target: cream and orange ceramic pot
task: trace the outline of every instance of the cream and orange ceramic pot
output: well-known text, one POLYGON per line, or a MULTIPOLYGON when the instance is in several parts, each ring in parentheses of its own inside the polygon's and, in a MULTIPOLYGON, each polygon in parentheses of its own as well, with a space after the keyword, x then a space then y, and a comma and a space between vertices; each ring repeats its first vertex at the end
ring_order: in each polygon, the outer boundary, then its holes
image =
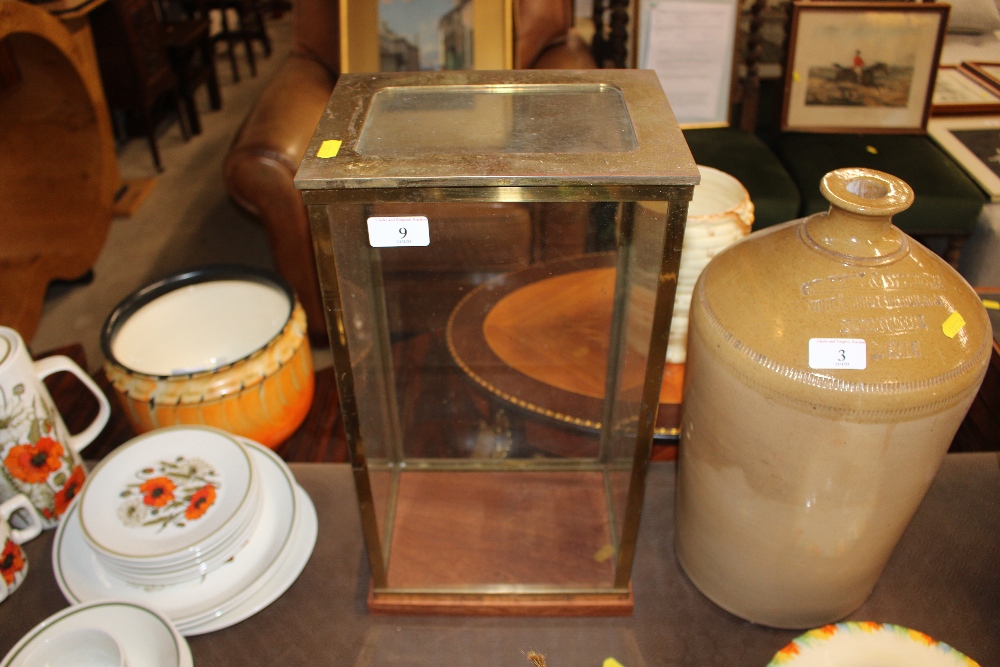
POLYGON ((276 275, 243 267, 211 267, 174 275, 139 290, 121 303, 109 317, 101 334, 106 372, 133 427, 138 434, 160 427, 181 424, 208 424, 274 448, 285 440, 303 422, 313 399, 314 377, 304 311, 288 285, 276 275))
POLYGON ((991 324, 977 295, 949 265, 894 226, 890 216, 907 208, 915 196, 907 184, 885 173, 846 168, 825 175, 820 188, 831 204, 830 211, 756 232, 713 258, 700 277, 692 299, 676 501, 676 552, 686 574, 705 595, 728 611, 754 622, 784 628, 811 628, 845 617, 865 601, 932 480, 985 375, 992 344, 991 324))
MULTIPOLYGON (((735 177, 714 168, 698 165, 702 180, 694 189, 693 198, 689 205, 677 281, 666 359, 669 364, 681 364, 685 363, 690 304, 694 286, 702 270, 715 255, 750 233, 754 218, 754 206, 746 189, 735 177)), ((661 220, 666 214, 667 202, 640 202, 637 215, 642 219, 652 213, 661 220)))

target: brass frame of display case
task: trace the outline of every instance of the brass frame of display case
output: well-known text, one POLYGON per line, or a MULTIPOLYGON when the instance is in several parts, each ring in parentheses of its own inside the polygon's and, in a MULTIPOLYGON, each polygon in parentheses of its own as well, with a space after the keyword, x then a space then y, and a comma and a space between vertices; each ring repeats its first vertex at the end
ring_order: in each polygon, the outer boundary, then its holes
MULTIPOLYGON (((328 320, 341 403, 371 571, 370 610, 385 613, 529 614, 618 615, 632 612, 630 579, 652 442, 687 208, 699 176, 654 73, 597 70, 574 72, 541 71, 409 73, 342 76, 295 179, 309 211, 328 320), (387 449, 396 463, 370 462, 361 430, 339 277, 329 231, 338 206, 363 206, 365 218, 376 203, 480 202, 616 202, 621 234, 618 245, 618 273, 613 310, 607 396, 616 396, 625 303, 623 287, 632 252, 631 231, 637 201, 668 201, 655 293, 650 343, 638 405, 638 422, 629 427, 631 465, 612 466, 611 444, 617 430, 611 414, 616 399, 606 400, 598 457, 561 462, 530 460, 404 460, 407 474, 485 470, 601 472, 606 509, 612 512, 610 473, 628 475, 623 517, 608 516, 609 531, 619 537, 613 556, 614 583, 609 587, 510 584, 408 589, 388 585, 403 458, 399 424, 389 425, 393 441, 387 449), (609 161, 606 153, 576 154, 491 154, 489 160, 451 155, 384 156, 359 154, 356 148, 374 95, 385 88, 423 85, 489 88, 491 92, 523 91, 542 84, 617 89, 621 94, 635 133, 634 146, 623 160, 609 161), (389 507, 379 514, 373 490, 372 472, 390 475, 389 507), (315 157, 327 139, 342 142, 334 159, 315 157), (387 517, 380 530, 379 516, 387 517)), ((381 357, 381 373, 392 375, 388 329, 384 320, 369 353, 381 357)), ((385 300, 380 280, 375 280, 375 299, 385 300)), ((383 377, 382 385, 395 386, 383 377)))

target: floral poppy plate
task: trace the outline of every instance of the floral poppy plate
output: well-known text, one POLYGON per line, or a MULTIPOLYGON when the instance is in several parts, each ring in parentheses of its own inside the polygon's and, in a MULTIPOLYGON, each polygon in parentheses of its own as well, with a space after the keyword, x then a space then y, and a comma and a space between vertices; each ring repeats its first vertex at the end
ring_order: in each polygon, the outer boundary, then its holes
POLYGON ((86 542, 79 519, 79 503, 72 506, 56 532, 52 554, 54 574, 61 591, 71 603, 87 602, 103 598, 114 598, 128 600, 157 609, 179 626, 223 609, 259 585, 259 580, 276 566, 289 546, 299 510, 294 477, 278 456, 262 447, 247 445, 245 449, 253 458, 256 471, 260 473, 261 491, 264 495, 263 511, 247 544, 228 562, 199 579, 174 585, 141 587, 129 584, 106 569, 102 561, 86 542))
POLYGON ((768 667, 856 667, 864 665, 877 665, 881 667, 980 667, 978 663, 946 644, 936 641, 924 633, 896 625, 867 622, 845 622, 814 629, 802 635, 775 654, 768 667))
POLYGON ((235 517, 246 510, 257 489, 251 459, 245 448, 230 435, 220 430, 207 427, 184 426, 159 429, 135 438, 118 448, 94 469, 80 494, 79 522, 89 545, 112 558, 160 561, 183 557, 188 550, 208 547, 221 538, 235 517))

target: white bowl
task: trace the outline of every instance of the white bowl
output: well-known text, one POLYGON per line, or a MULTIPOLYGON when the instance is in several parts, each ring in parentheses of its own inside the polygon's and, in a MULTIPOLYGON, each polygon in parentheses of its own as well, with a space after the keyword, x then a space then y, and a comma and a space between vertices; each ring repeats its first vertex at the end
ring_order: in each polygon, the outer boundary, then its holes
POLYGON ((263 489, 256 494, 259 500, 254 505, 254 512, 239 522, 238 530, 233 531, 232 536, 209 549, 202 551, 179 563, 170 563, 154 568, 144 561, 134 562, 122 562, 95 551, 95 556, 99 558, 106 569, 128 583, 143 586, 164 586, 180 584, 201 578, 230 561, 247 545, 255 530, 263 510, 263 489))
POLYGON ((119 644, 108 632, 95 628, 79 628, 60 633, 53 632, 38 641, 31 651, 26 653, 24 664, 28 667, 123 667, 127 664, 119 644))
POLYGON ((163 376, 193 373, 217 369, 244 358, 263 347, 281 332, 291 313, 293 303, 281 289, 262 282, 230 279, 189 284, 164 294, 141 307, 122 324, 111 344, 115 358, 126 367, 148 375, 163 376))
MULTIPOLYGON (((160 613, 138 604, 113 600, 101 600, 69 607, 49 617, 22 637, 0 662, 0 667, 33 667, 36 650, 60 638, 73 635, 82 629, 95 635, 100 632, 109 634, 119 648, 122 664, 132 667, 194 667, 190 649, 173 624, 160 613)), ((85 665, 107 663, 88 663, 75 660, 69 663, 78 667, 85 665)))

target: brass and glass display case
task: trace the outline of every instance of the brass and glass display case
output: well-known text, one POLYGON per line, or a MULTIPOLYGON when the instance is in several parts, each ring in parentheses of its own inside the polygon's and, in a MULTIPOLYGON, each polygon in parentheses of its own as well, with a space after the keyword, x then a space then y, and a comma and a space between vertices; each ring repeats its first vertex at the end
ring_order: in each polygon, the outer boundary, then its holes
POLYGON ((444 72, 342 75, 295 179, 308 207, 372 578, 371 610, 389 612, 617 614, 631 610, 630 576, 662 376, 687 206, 699 174, 654 73, 632 70, 444 72))

